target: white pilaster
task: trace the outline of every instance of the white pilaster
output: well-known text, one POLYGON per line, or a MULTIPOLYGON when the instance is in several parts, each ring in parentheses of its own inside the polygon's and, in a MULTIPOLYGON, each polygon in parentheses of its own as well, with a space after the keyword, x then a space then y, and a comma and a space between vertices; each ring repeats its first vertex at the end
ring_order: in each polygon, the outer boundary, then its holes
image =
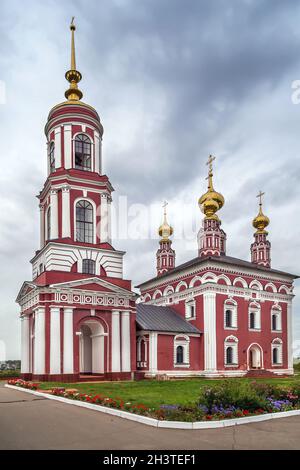
POLYGON ((72 126, 70 125, 65 125, 64 128, 64 166, 67 170, 68 169, 72 168, 72 126))
POLYGON ((44 207, 41 203, 39 206, 40 210, 40 248, 44 248, 43 247, 45 243, 45 220, 44 207))
POLYGON ((111 204, 112 200, 111 197, 108 197, 107 204, 107 242, 110 243, 112 242, 111 229, 111 204))
POLYGON ((150 332, 149 337, 149 372, 153 373, 153 374, 157 373, 157 346, 158 334, 155 332, 150 332))
POLYGON ((45 374, 45 307, 40 307, 35 310, 35 317, 34 350, 34 375, 40 375, 45 374))
POLYGON ((292 301, 288 301, 287 306, 287 344, 288 364, 288 369, 293 369, 293 332, 292 311, 292 301))
POLYGON ((50 374, 61 374, 61 343, 60 338, 61 340, 60 329, 60 309, 56 307, 51 307, 50 310, 50 374))
POLYGON ((96 131, 94 132, 95 140, 94 152, 95 166, 95 172, 101 174, 101 170, 100 151, 100 136, 98 132, 96 131))
POLYGON ((70 187, 66 185, 62 189, 62 237, 70 237, 71 235, 70 214, 70 187))
POLYGON ((130 325, 130 312, 125 311, 121 313, 122 336, 122 371, 125 372, 130 372, 131 370, 131 353, 130 348, 131 344, 130 325))
POLYGON ((215 371, 217 367, 216 348, 216 294, 211 292, 203 294, 204 308, 204 348, 205 370, 210 371, 215 371))
POLYGON ((29 317, 25 316, 21 318, 21 373, 29 373, 30 371, 30 338, 29 317))
POLYGON ((58 238, 58 194, 56 189, 52 189, 50 193, 50 197, 51 217, 51 230, 50 239, 54 239, 58 238))
POLYGON ((63 366, 63 374, 70 374, 74 373, 73 350, 73 308, 64 308, 64 343, 63 366))
POLYGON ((55 146, 54 150, 55 164, 55 168, 60 168, 61 166, 61 127, 59 127, 55 129, 54 134, 54 138, 55 146))
POLYGON ((112 345, 112 372, 120 372, 120 316, 119 311, 112 311, 112 339, 111 337, 112 345))
POLYGON ((100 242, 102 243, 109 242, 109 216, 108 209, 109 211, 108 204, 108 194, 104 193, 101 194, 100 213, 100 242))

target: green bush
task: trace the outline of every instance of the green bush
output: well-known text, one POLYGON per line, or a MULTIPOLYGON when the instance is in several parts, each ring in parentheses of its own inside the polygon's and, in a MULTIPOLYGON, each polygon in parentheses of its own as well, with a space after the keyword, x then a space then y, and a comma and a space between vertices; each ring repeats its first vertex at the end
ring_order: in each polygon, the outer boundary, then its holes
POLYGON ((257 391, 253 383, 242 381, 230 381, 228 380, 219 385, 215 385, 214 387, 206 387, 201 390, 200 396, 198 401, 198 405, 207 407, 210 413, 217 408, 226 408, 231 406, 242 409, 246 409, 250 411, 254 411, 260 408, 265 408, 267 403, 266 400, 266 395, 262 390, 257 391))

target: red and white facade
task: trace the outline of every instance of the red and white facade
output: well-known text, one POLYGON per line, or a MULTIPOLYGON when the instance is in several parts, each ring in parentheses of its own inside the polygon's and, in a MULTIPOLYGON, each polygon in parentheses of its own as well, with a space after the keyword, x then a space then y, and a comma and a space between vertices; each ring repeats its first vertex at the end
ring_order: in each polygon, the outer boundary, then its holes
POLYGON ((251 248, 251 262, 226 256, 226 236, 216 212, 224 205, 224 197, 214 190, 212 180, 212 156, 209 162, 210 166, 208 191, 198 201, 205 215, 198 237, 198 257, 175 268, 175 254, 170 237, 173 231, 164 215, 164 221, 159 230, 161 238, 159 248, 156 254, 157 276, 140 285, 141 295, 137 303, 130 281, 123 278, 123 252, 114 249, 111 240, 111 208, 113 188, 107 176, 102 173, 102 146, 103 128, 96 110, 81 101, 82 94, 77 85, 81 77, 75 66, 74 25, 71 25, 72 37, 72 56, 71 69, 66 75, 71 87, 66 93, 67 101, 55 106, 50 112, 45 128, 48 150, 48 175, 43 188, 38 196, 40 212, 40 246, 32 260, 32 280, 24 282, 17 299, 21 308, 22 354, 21 373, 25 379, 56 381, 79 381, 92 374, 101 379, 131 379, 138 372, 138 376, 153 377, 160 373, 172 376, 242 376, 259 370, 279 374, 293 374, 292 335, 292 307, 294 275, 271 269, 270 246, 265 229, 269 221, 261 211, 252 224, 257 228, 251 248))

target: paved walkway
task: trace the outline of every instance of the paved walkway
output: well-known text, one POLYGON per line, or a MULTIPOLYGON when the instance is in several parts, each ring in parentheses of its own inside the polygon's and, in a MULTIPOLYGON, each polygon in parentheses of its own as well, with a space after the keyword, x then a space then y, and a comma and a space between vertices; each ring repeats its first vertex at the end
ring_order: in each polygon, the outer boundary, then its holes
POLYGON ((300 449, 300 416, 238 426, 221 429, 201 430, 179 430, 157 429, 141 424, 82 408, 57 402, 18 391, 4 388, 2 383, 0 387, 0 449, 34 449, 103 449, 107 450, 120 449, 173 450, 184 449, 300 449))

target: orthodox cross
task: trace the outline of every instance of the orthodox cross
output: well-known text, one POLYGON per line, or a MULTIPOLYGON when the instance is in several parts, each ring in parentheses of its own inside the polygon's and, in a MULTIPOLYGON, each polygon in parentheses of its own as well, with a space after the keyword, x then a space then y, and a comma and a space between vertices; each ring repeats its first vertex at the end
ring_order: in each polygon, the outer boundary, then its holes
POLYGON ((166 202, 165 200, 162 207, 164 208, 164 213, 166 216, 166 208, 168 204, 167 200, 166 202))
POLYGON ((209 180, 211 176, 212 178, 213 172, 213 164, 212 166, 213 161, 217 158, 215 157, 211 155, 210 155, 206 164, 207 165, 209 166, 209 173, 207 177, 205 178, 208 180, 209 180))
POLYGON ((261 191, 259 191, 259 194, 255 197, 259 198, 259 204, 261 207, 262 203, 262 196, 266 194, 265 193, 261 191))

